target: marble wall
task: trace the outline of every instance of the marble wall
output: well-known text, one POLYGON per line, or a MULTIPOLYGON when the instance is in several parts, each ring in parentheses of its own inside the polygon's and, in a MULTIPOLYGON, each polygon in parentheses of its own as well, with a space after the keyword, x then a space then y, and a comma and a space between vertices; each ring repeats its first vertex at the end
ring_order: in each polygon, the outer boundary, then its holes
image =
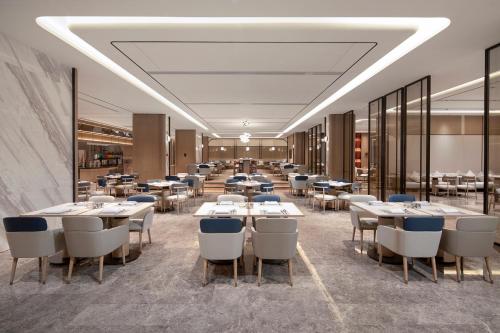
MULTIPOLYGON (((43 53, 11 39, 0 32, 0 218, 16 215, 21 212, 29 211, 72 200, 72 135, 71 68, 61 65, 43 53)), ((3 224, 0 222, 0 250, 7 249, 3 224)))

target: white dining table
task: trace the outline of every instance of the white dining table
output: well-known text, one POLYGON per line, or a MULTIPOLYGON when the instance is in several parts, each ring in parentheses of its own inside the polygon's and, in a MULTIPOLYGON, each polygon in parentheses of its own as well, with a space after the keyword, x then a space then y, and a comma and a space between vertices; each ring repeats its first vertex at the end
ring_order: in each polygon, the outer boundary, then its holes
POLYGON ((215 202, 204 202, 193 215, 195 217, 244 217, 248 216, 248 209, 246 203, 238 203, 226 204, 222 205, 215 202))
POLYGON ((206 202, 192 215, 195 217, 271 217, 303 217, 304 215, 296 205, 292 202, 270 203, 234 203, 230 205, 222 205, 215 202, 206 202))

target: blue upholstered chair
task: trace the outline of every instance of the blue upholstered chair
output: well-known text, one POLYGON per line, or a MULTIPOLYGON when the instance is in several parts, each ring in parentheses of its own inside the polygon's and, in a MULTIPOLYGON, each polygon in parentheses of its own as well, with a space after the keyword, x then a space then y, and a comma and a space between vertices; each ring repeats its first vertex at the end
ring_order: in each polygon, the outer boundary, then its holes
POLYGON ((274 191, 274 184, 269 182, 270 183, 261 183, 260 188, 260 192, 268 194, 269 193, 273 193, 274 191))
POLYGON ((233 260, 234 282, 234 286, 237 286, 237 259, 240 258, 243 266, 243 251, 245 236, 245 227, 241 225, 241 220, 233 218, 213 218, 209 219, 201 219, 198 234, 200 250, 200 255, 203 260, 203 285, 207 285, 208 265, 208 260, 233 260))
POLYGON ((143 202, 150 202, 154 203, 156 201, 156 197, 152 195, 140 194, 136 195, 134 195, 127 198, 127 201, 132 201, 145 203, 143 202))
POLYGON ((279 195, 275 195, 261 194, 262 195, 257 195, 253 197, 253 202, 261 203, 267 201, 275 201, 280 202, 281 200, 279 195))
POLYGON ((298 194, 300 190, 306 197, 307 195, 308 186, 307 184, 308 176, 304 175, 297 175, 299 176, 295 176, 295 178, 289 179, 291 186, 292 195, 295 194, 299 195, 298 194))
POLYGON ((171 176, 165 176, 165 180, 168 181, 180 181, 180 178, 179 177, 174 175, 169 175, 171 176))
POLYGON ((403 220, 403 228, 393 228, 389 226, 379 225, 377 229, 378 241, 379 265, 382 265, 382 246, 383 246, 396 253, 403 256, 404 282, 408 284, 408 258, 431 258, 433 274, 433 279, 437 284, 437 272, 435 258, 439 247, 444 221, 444 217, 432 216, 426 216, 422 217, 408 217, 403 220))
POLYGON ((10 280, 10 284, 13 284, 18 260, 20 258, 38 258, 39 264, 39 280, 45 284, 47 275, 48 257, 53 255, 65 249, 64 235, 62 229, 58 229, 48 230, 46 219, 39 217, 5 217, 3 221, 6 233, 6 236, 10 250, 13 259, 10 280))
POLYGON ((414 202, 416 199, 414 195, 410 194, 393 194, 389 196, 388 201, 391 202, 414 202))

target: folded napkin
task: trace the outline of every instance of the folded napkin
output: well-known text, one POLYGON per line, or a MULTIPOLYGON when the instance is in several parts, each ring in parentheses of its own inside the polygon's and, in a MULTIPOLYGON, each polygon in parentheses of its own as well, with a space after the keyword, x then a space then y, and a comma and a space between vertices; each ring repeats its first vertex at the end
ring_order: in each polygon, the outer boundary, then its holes
POLYGON ((459 211, 459 210, 453 207, 440 207, 440 210, 445 213, 458 213, 459 211))
POLYGON ((217 204, 222 205, 233 205, 233 201, 221 201, 217 204))
POLYGON ((68 206, 60 206, 56 207, 53 207, 43 210, 43 213, 52 214, 59 214, 69 212, 73 210, 72 207, 68 206))
POLYGON ((386 212, 393 214, 403 214, 405 213, 403 209, 401 208, 390 208, 385 210, 388 211, 386 212))
POLYGON ((219 206, 215 208, 215 214, 229 214, 234 208, 235 207, 227 206, 219 206))
POLYGON ((384 205, 384 202, 380 201, 373 200, 375 201, 369 201, 368 204, 374 206, 380 206, 384 205))
POLYGON ((266 207, 264 210, 265 213, 268 214, 281 214, 282 209, 280 207, 272 206, 270 207, 266 207))
POLYGON ((426 206, 430 206, 430 203, 427 201, 416 201, 413 203, 418 204, 423 207, 426 206))
POLYGON ((124 202, 120 202, 119 205, 124 206, 134 206, 139 202, 133 201, 122 201, 124 202))
POLYGON ((119 213, 125 210, 125 208, 124 207, 116 206, 108 206, 103 208, 102 207, 101 213, 114 214, 119 213))
POLYGON ((269 205, 267 206, 272 205, 276 206, 274 205, 279 205, 279 202, 277 201, 266 201, 265 200, 264 205, 269 205))

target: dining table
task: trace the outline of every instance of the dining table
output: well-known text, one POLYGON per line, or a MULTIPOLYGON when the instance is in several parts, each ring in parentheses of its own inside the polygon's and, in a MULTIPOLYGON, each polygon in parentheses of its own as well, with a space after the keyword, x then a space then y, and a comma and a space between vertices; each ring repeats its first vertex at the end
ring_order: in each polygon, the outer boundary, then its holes
MULTIPOLYGON (((103 218, 103 228, 110 228, 129 223, 129 218, 143 215, 155 204, 147 202, 143 202, 124 201, 122 202, 103 203, 101 208, 96 203, 90 202, 78 202, 76 203, 70 202, 53 206, 38 210, 19 214, 22 216, 45 217, 56 217, 61 218, 65 217, 86 216, 90 216, 103 218)), ((122 253, 120 248, 105 258, 105 263, 110 264, 121 264, 122 253)), ((128 241, 124 248, 127 263, 136 259, 140 256, 139 250, 130 251, 128 241)))
MULTIPOLYGON (((456 229, 456 219, 460 217, 477 216, 482 216, 482 213, 459 207, 450 206, 442 203, 438 203, 422 201, 404 203, 398 202, 391 202, 373 201, 371 202, 351 202, 350 204, 362 209, 371 215, 377 218, 379 225, 389 225, 397 228, 401 228, 404 217, 425 216, 441 216, 445 218, 445 223, 444 227, 448 229, 456 229)), ((402 264, 401 257, 397 255, 385 248, 382 248, 383 254, 383 262, 391 264, 402 264)), ((378 261, 378 255, 377 246, 369 246, 367 253, 370 258, 378 261)), ((442 258, 445 262, 455 260, 451 256, 441 253, 442 258)))
POLYGON ((277 202, 273 201, 260 203, 244 202, 240 203, 227 201, 229 202, 206 202, 192 215, 195 217, 233 217, 237 218, 248 217, 303 217, 304 215, 298 207, 293 202, 277 202))
POLYGON ((156 181, 154 182, 148 182, 147 185, 153 190, 159 190, 161 193, 161 210, 164 211, 166 206, 166 202, 165 193, 167 190, 170 191, 173 184, 186 184, 178 181, 156 181))

